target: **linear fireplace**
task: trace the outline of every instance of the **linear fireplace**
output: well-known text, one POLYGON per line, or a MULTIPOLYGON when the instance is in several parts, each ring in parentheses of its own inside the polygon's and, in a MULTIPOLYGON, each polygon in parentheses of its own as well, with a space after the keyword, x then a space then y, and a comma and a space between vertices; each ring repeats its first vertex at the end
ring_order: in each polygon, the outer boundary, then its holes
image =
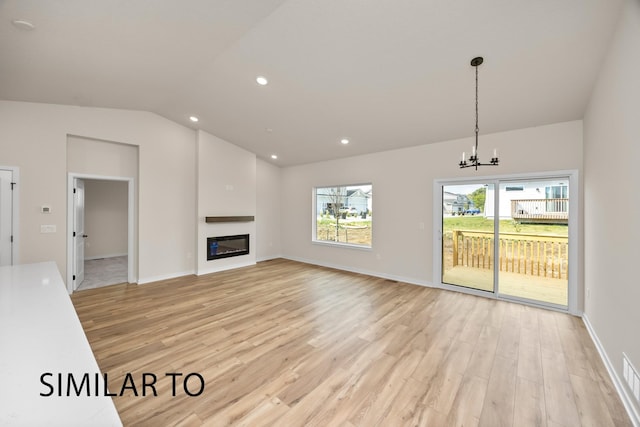
POLYGON ((211 260, 249 254, 249 234, 245 234, 243 235, 208 237, 207 240, 207 261, 211 260))

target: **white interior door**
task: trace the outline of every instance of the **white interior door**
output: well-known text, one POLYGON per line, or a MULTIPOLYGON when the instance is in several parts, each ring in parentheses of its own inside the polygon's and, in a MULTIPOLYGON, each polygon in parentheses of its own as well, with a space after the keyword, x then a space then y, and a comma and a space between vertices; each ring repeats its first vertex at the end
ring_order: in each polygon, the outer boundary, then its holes
POLYGON ((12 229, 13 220, 12 215, 13 211, 12 184, 13 173, 9 170, 0 170, 0 266, 13 265, 13 259, 12 255, 13 249, 12 229))
POLYGON ((74 273, 73 290, 76 290, 84 280, 84 261, 85 239, 87 236, 85 235, 84 218, 85 201, 84 188, 84 180, 76 178, 74 181, 74 228, 73 232, 74 248, 74 273))

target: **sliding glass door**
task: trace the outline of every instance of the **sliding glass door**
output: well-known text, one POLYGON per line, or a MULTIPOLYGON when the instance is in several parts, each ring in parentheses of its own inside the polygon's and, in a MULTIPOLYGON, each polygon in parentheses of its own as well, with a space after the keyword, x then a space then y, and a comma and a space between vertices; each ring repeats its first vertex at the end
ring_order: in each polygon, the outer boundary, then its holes
POLYGON ((471 184, 448 185, 442 187, 442 282, 447 284, 456 285, 483 291, 494 292, 494 219, 485 215, 485 201, 488 188, 493 192, 494 183, 469 183, 471 184))
POLYGON ((441 283, 495 294, 501 297, 563 308, 568 307, 569 271, 569 177, 473 181, 451 183, 439 185, 442 205, 441 240, 441 283))
POLYGON ((521 299, 561 306, 568 306, 569 241, 568 236, 569 210, 569 179, 556 179, 522 180, 499 183, 499 215, 501 219, 499 229, 498 289, 500 294, 521 299))

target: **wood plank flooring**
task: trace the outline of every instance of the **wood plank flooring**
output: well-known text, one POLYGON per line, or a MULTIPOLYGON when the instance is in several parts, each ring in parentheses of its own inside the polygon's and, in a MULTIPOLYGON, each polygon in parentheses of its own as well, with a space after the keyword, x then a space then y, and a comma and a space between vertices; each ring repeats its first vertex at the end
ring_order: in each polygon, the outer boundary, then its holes
MULTIPOLYGON (((394 282, 285 260, 273 260, 250 267, 198 277, 191 276, 143 285, 120 285, 77 292, 71 297, 102 371, 108 374, 110 391, 118 393, 127 373, 131 374, 138 397, 131 386, 113 399, 125 426, 405 426, 632 426, 595 348, 580 318, 512 303, 394 282), (164 373, 197 373, 204 378, 205 388, 200 396, 188 396, 180 378, 173 396, 171 379, 164 373), (156 397, 148 387, 142 397, 142 377, 144 373, 157 375, 156 397)), ((200 388, 196 377, 190 377, 186 387, 192 395, 200 388)))

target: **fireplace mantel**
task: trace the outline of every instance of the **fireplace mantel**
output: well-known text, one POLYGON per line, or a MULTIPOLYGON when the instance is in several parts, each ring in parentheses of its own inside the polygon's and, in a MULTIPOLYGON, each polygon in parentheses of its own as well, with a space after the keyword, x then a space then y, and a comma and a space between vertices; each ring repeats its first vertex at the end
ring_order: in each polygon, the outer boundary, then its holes
POLYGON ((233 222, 251 222, 255 220, 255 216, 206 216, 204 222, 209 223, 233 222))

